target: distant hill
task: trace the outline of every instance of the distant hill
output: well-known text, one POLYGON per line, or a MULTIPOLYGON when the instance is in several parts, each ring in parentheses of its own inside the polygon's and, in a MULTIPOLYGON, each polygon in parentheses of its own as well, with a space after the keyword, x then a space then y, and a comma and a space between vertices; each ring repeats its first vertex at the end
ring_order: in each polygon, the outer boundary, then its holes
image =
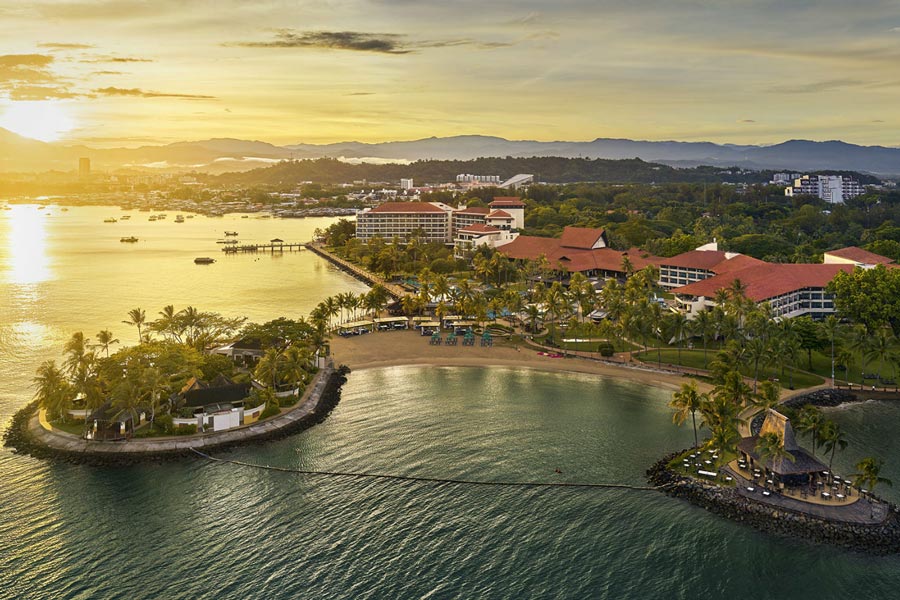
POLYGON ((646 141, 600 138, 588 142, 513 140, 490 136, 472 135, 370 144, 352 141, 320 145, 300 143, 286 146, 277 146, 265 142, 223 138, 135 148, 102 149, 37 142, 0 129, 0 171, 18 171, 75 170, 79 156, 90 157, 95 169, 137 168, 200 171, 214 173, 246 170, 288 159, 344 158, 416 161, 421 160, 468 160, 487 157, 511 157, 516 158, 549 157, 600 159, 638 159, 681 167, 703 165, 802 172, 817 170, 849 170, 884 175, 900 175, 900 148, 855 145, 839 141, 792 140, 771 146, 723 145, 706 142, 646 141))

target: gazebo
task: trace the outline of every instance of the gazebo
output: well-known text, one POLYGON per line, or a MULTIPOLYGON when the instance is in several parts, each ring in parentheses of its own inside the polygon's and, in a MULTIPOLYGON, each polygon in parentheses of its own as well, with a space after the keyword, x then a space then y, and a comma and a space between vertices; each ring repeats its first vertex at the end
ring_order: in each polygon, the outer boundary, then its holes
POLYGON ((827 466, 822 463, 797 444, 795 435, 789 419, 784 415, 772 409, 768 409, 759 434, 753 436, 742 438, 738 445, 738 450, 744 460, 764 468, 769 472, 777 476, 778 480, 786 486, 792 487, 808 485, 815 477, 819 473, 827 471, 827 466), (787 458, 776 460, 767 459, 766 464, 762 463, 756 448, 760 436, 775 432, 782 441, 783 448, 793 456, 793 461, 787 458))

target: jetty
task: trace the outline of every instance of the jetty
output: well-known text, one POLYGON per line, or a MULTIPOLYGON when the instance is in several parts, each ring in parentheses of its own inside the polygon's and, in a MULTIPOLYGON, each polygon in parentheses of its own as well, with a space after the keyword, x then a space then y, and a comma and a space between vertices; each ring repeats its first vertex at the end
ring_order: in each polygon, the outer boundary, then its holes
POLYGON ((339 257, 330 252, 320 245, 309 243, 304 247, 333 264, 348 274, 359 280, 371 285, 379 284, 383 286, 393 298, 398 300, 403 297, 412 295, 412 293, 400 286, 386 281, 381 277, 361 267, 339 257))
POLYGON ((288 251, 299 251, 304 249, 306 245, 298 242, 285 242, 279 239, 274 239, 267 243, 251 244, 235 244, 234 242, 224 241, 220 243, 227 244, 231 244, 222 248, 222 252, 229 254, 267 252, 272 253, 288 251))

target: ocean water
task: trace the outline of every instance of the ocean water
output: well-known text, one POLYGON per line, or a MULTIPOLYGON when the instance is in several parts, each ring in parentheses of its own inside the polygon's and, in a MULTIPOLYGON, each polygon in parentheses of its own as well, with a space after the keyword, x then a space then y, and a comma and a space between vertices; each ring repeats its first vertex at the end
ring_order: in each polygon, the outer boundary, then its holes
MULTIPOLYGON (((651 490, 497 487, 307 476, 197 460, 106 469, 41 461, 2 450, 0 454, 0 598, 811 598, 894 598, 900 596, 900 559, 863 556, 758 533, 651 490)), ((351 373, 340 404, 326 422, 291 438, 222 455, 245 462, 301 469, 365 472, 492 481, 608 482, 644 485, 643 471, 662 454, 690 444, 691 430, 671 426, 667 391, 580 374, 541 373, 524 369, 395 367, 351 373)), ((75 328, 92 333, 106 327, 131 344, 136 334, 120 323, 129 307, 144 306, 149 315, 169 303, 261 319, 304 315, 324 295, 365 288, 308 253, 222 258, 209 268, 192 265, 193 256, 218 255, 215 239, 226 229, 240 231, 242 239, 306 239, 321 222, 198 217, 183 224, 146 222, 147 213, 133 212, 132 223, 101 224, 119 209, 98 208, 44 209, 20 207, 0 213, 0 421, 5 428, 11 415, 30 399, 29 382, 36 364, 59 355, 59 347, 75 328), (142 238, 136 246, 118 243, 125 234, 142 238)), ((835 468, 849 473, 858 457, 874 453, 887 459, 886 474, 900 484, 900 405, 868 403, 829 411, 847 431, 852 445, 835 459, 835 468)), ((887 487, 882 494, 897 502, 899 492, 887 487)))

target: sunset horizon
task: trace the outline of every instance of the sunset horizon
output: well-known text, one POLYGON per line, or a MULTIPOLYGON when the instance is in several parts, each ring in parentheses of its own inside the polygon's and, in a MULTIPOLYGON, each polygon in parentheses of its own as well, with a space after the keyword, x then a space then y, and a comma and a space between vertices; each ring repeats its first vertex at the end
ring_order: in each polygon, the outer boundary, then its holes
POLYGON ((33 139, 101 147, 127 147, 224 137, 265 141, 274 144, 396 141, 460 135, 488 135, 513 140, 569 141, 615 138, 767 145, 791 139, 840 140, 862 145, 897 146, 896 92, 900 83, 900 17, 889 3, 873 0, 851 7, 835 2, 796 5, 768 2, 695 3, 675 7, 665 3, 571 2, 555 7, 532 1, 508 6, 346 0, 328 5, 283 2, 192 4, 117 1, 47 2, 26 6, 0 2, 5 47, 0 58, 0 126, 33 139))

